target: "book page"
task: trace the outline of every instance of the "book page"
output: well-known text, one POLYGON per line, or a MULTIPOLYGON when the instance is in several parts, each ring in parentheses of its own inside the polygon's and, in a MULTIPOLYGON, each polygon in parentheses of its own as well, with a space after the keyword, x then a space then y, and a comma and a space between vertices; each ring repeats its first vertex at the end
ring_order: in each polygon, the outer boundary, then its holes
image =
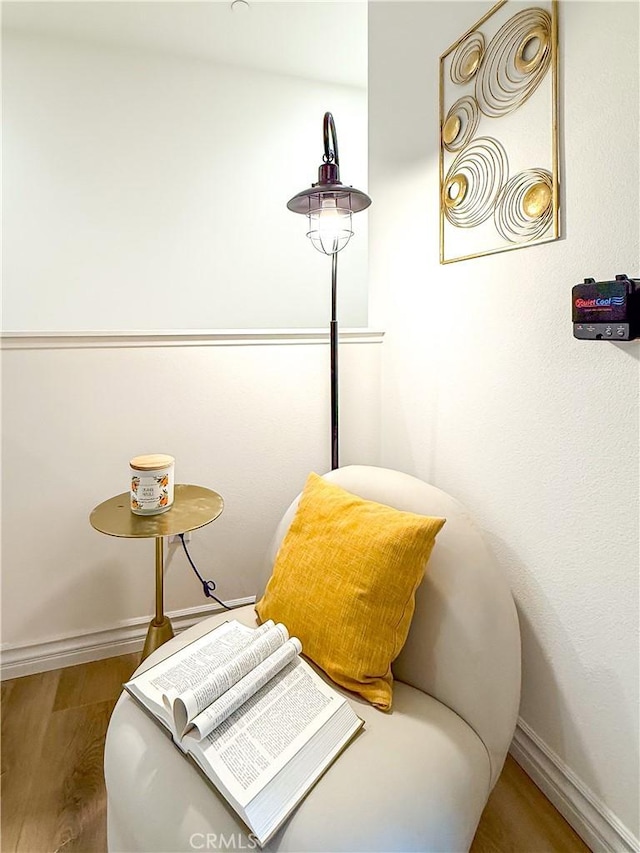
POLYGON ((200 740, 210 733, 292 661, 301 652, 302 648, 300 641, 295 637, 288 640, 216 700, 193 719, 192 726, 188 733, 190 737, 200 740))
MULTIPOLYGON (((208 775, 217 779, 240 807, 245 807, 346 701, 297 656, 292 662, 201 741, 189 743, 188 748, 208 775)), ((191 738, 187 734, 185 744, 191 738)))
POLYGON ((187 690, 178 696, 168 695, 164 698, 172 703, 172 711, 176 731, 181 735, 185 734, 189 723, 210 705, 287 642, 290 635, 283 624, 274 625, 270 622, 255 631, 251 643, 236 654, 226 663, 215 669, 196 686, 187 690))
POLYGON ((166 693, 180 694, 190 688, 196 687, 203 679, 217 668, 227 662, 240 651, 251 643, 257 632, 263 633, 274 625, 266 623, 258 629, 251 629, 235 621, 225 623, 211 633, 189 645, 182 652, 177 652, 164 662, 152 668, 155 672, 149 683, 153 687, 166 693), (170 665, 162 666, 170 661, 170 665))
MULTIPOLYGON (((169 691, 185 691, 195 679, 204 677, 215 668, 226 662, 250 643, 258 629, 249 628, 236 621, 223 623, 211 631, 129 681, 123 686, 147 708, 157 714, 167 726, 173 729, 173 719, 164 699, 169 691)), ((265 623, 263 627, 265 633, 273 624, 265 623)))

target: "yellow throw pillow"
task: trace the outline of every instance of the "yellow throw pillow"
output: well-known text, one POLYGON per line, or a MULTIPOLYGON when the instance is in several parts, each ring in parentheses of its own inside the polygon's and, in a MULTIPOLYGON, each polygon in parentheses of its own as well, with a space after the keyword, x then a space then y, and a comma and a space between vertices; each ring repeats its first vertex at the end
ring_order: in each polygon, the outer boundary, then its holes
POLYGON ((415 606, 415 592, 422 579, 437 534, 446 520, 401 511, 358 497, 312 473, 306 482, 295 516, 279 550, 271 577, 256 610, 261 622, 270 619, 284 623, 292 634, 301 640, 304 654, 321 668, 339 685, 362 696, 376 706, 386 710, 391 707, 393 678, 390 666, 405 644, 415 606))

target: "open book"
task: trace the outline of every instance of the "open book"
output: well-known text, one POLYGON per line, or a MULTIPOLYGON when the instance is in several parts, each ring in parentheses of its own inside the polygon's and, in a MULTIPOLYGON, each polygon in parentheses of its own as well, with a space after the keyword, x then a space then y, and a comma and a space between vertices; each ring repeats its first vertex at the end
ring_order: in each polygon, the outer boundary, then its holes
POLYGON ((363 725, 347 701, 326 683, 299 656, 302 647, 298 638, 290 638, 285 626, 268 621, 255 630, 233 621, 224 623, 125 684, 125 689, 170 732, 176 745, 193 760, 244 821, 260 845, 264 845, 363 725))

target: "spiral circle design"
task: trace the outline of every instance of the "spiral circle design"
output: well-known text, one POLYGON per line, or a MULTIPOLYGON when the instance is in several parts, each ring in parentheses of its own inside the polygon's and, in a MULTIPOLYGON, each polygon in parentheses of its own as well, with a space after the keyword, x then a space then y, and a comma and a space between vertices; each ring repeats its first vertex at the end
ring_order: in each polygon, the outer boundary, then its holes
POLYGON ((527 242, 541 237, 551 224, 553 213, 553 181, 551 173, 543 169, 535 168, 522 171, 509 180, 497 201, 494 216, 495 225, 502 238, 513 243, 527 242))
POLYGON ((451 79, 454 84, 463 84, 469 81, 476 73, 482 61, 485 51, 485 40, 484 35, 477 31, 472 33, 459 45, 454 54, 451 62, 450 75, 451 79))
POLYGON ((457 227, 474 227, 489 218, 494 210, 496 200, 508 176, 508 161, 505 149, 498 141, 489 137, 480 137, 474 141, 457 156, 451 165, 443 182, 442 195, 442 204, 444 213, 450 223, 457 227))
POLYGON ((480 113, 476 100, 470 96, 465 96, 454 103, 447 114, 443 127, 442 139, 445 148, 450 151, 457 151, 461 149, 471 140, 475 133, 480 119, 480 113))
POLYGON ((540 8, 532 8, 521 11, 509 19, 498 31, 489 43, 475 81, 475 95, 482 113, 489 117, 501 117, 520 107, 533 93, 547 73, 551 61, 552 45, 552 22, 548 12, 540 8))

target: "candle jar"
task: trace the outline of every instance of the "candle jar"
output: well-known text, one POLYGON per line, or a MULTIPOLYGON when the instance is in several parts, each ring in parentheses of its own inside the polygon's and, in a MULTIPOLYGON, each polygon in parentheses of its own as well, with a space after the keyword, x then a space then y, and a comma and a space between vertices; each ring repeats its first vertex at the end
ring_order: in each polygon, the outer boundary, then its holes
POLYGON ((130 506, 133 513, 139 515, 153 515, 165 512, 171 508, 174 500, 174 457, 164 454, 149 454, 135 457, 130 460, 131 481, 130 492, 130 506))

